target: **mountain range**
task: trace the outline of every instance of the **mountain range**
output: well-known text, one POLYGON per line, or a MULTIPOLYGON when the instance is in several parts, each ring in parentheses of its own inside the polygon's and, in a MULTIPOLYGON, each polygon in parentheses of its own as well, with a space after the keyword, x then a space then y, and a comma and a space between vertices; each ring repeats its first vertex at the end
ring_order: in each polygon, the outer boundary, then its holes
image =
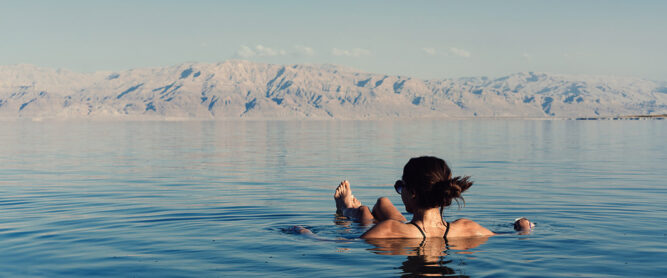
POLYGON ((485 77, 425 80, 404 76, 368 73, 336 65, 279 65, 233 60, 214 64, 200 63, 186 63, 170 67, 134 69, 116 72, 79 73, 61 69, 42 68, 31 65, 0 66, 0 119, 116 119, 120 120, 221 119, 387 119, 410 118, 564 118, 667 114, 667 83, 630 77, 590 76, 524 72, 493 79, 485 77))

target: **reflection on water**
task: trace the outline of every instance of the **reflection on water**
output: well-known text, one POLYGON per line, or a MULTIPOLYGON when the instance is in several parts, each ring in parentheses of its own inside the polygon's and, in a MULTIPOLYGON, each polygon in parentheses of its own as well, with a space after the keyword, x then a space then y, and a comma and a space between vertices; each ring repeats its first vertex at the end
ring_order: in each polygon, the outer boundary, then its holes
POLYGON ((435 276, 456 274, 456 272, 446 264, 452 262, 446 260, 446 254, 447 246, 444 239, 440 238, 429 238, 425 240, 419 239, 367 239, 366 242, 374 246, 368 250, 374 253, 381 255, 397 255, 406 256, 405 261, 401 263, 400 268, 403 276, 435 276))
MULTIPOLYGON (((379 255, 393 255, 406 256, 405 260, 399 267, 402 271, 403 276, 437 276, 446 275, 451 276, 457 272, 449 264, 453 261, 447 257, 449 250, 459 250, 464 251, 459 253, 473 254, 475 251, 469 249, 474 249, 488 241, 488 237, 464 238, 455 238, 446 240, 442 238, 436 238, 418 239, 366 239, 365 241, 373 246, 369 251, 379 255)), ((464 275, 461 277, 468 277, 464 275)))
POLYGON ((399 267, 402 271, 401 277, 421 277, 438 276, 461 277, 470 277, 466 275, 457 275, 456 271, 446 265, 452 263, 444 257, 414 256, 408 256, 405 262, 399 267))

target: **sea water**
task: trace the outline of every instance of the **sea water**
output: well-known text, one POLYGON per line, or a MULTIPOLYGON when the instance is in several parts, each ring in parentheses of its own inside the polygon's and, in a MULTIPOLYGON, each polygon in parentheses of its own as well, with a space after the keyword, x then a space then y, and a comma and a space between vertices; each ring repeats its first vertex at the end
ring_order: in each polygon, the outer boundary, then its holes
POLYGON ((258 121, 196 122, 2 122, 0 134, 0 277, 74 277, 81 276, 148 277, 297 276, 301 277, 392 276, 429 274, 478 277, 501 276, 589 276, 667 276, 667 121, 457 120, 418 120, 412 121, 258 121), (436 239, 425 242, 406 240, 364 241, 357 237, 369 228, 335 216, 333 192, 340 180, 349 179, 354 194, 370 207, 379 196, 387 196, 404 212, 393 186, 409 157, 433 155, 446 159, 456 175, 470 175, 476 184, 465 194, 465 206, 445 209, 448 222, 465 216, 500 234, 495 237, 448 242, 449 246, 436 239), (533 233, 523 235, 512 232, 512 220, 524 216, 538 224, 533 233), (290 226, 308 226, 322 241, 290 232, 290 226))

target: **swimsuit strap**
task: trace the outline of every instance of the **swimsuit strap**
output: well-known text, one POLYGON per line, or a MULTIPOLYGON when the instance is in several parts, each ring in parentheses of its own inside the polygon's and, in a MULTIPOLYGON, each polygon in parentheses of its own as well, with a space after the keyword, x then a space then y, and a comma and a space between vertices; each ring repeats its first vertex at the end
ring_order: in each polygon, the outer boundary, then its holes
POLYGON ((443 237, 445 241, 445 245, 447 249, 449 249, 448 246, 449 246, 447 236, 448 233, 450 228, 450 223, 443 220, 443 224, 446 224, 446 229, 445 233, 443 237))
POLYGON ((416 224, 412 222, 408 222, 413 225, 420 231, 423 236, 424 239, 426 239, 426 236, 423 230, 416 224))
POLYGON ((413 225, 420 231, 423 236, 423 238, 417 250, 418 255, 422 255, 420 253, 421 249, 424 245, 425 244, 426 236, 422 229, 416 224, 412 222, 408 222, 413 225))
POLYGON ((446 249, 448 245, 447 236, 449 231, 450 225, 451 224, 444 219, 443 211, 444 207, 441 207, 440 209, 440 213, 442 224, 446 226, 446 230, 444 235, 443 238, 445 239, 446 249))
POLYGON ((446 231, 444 235, 445 240, 447 237, 448 232, 450 227, 450 223, 449 223, 445 221, 446 225, 446 231))

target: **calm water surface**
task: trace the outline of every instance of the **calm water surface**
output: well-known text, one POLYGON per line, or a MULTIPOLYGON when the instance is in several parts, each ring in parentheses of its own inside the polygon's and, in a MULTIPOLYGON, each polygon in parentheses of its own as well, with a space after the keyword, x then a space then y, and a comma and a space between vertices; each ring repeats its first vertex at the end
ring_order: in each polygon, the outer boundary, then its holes
POLYGON ((466 121, 439 121, 357 122, 353 121, 297 122, 150 122, 108 123, 82 122, 55 123, 3 122, 0 134, 0 276, 76 277, 89 276, 217 277, 222 276, 392 276, 430 274, 478 277, 501 276, 666 276, 667 268, 667 121, 572 121, 474 120, 466 121), (355 239, 368 228, 334 217, 333 189, 343 178, 351 181, 355 195, 369 206, 381 195, 401 204, 392 187, 408 158, 426 154, 444 157, 457 175, 471 175, 476 182, 466 196, 466 207, 446 209, 446 219, 470 218, 501 234, 492 238, 453 243, 447 248, 441 241, 428 241, 420 248, 418 242, 396 240, 371 242, 355 239), (512 233, 511 224, 514 217, 527 216, 539 225, 534 233, 525 236, 512 233), (285 231, 293 225, 305 225, 323 238, 348 240, 318 241, 285 231))

